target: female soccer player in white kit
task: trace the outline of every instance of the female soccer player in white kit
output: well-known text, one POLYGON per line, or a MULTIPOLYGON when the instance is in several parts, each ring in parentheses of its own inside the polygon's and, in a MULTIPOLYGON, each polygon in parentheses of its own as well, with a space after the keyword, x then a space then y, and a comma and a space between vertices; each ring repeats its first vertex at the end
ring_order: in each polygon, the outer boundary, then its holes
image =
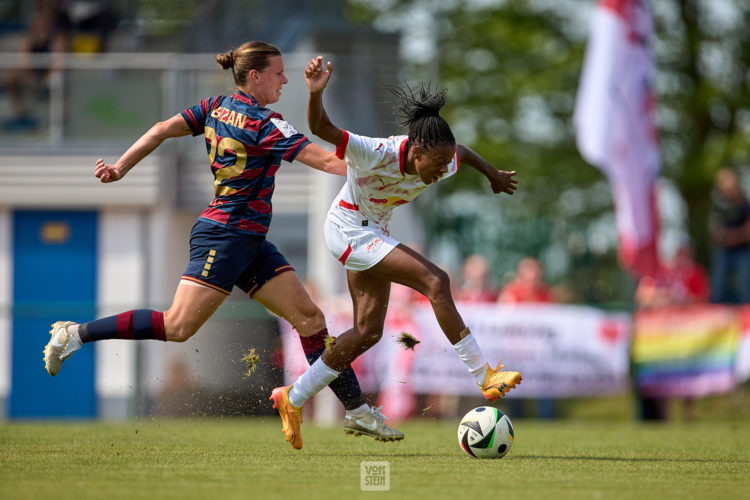
MULTIPOLYGON (((312 133, 337 146, 336 155, 348 163, 347 181, 330 207, 325 224, 325 237, 329 250, 345 266, 354 310, 354 328, 337 337, 335 342, 293 385, 274 389, 271 398, 280 414, 286 439, 297 450, 303 445, 300 430, 302 405, 331 381, 358 356, 370 348, 382 337, 391 283, 396 282, 418 291, 428 298, 441 328, 460 358, 474 376, 485 398, 493 402, 521 382, 521 375, 514 371, 502 371, 500 364, 494 369, 488 364, 477 343, 458 312, 452 298, 448 274, 418 253, 389 236, 388 223, 395 207, 412 201, 429 185, 457 173, 460 164, 468 164, 487 177, 493 192, 512 194, 516 188, 515 172, 499 171, 469 148, 456 142, 449 126, 438 113, 445 102, 445 91, 431 93, 429 87, 422 86, 414 92, 409 87, 393 90, 401 102, 399 108, 409 129, 408 136, 373 138, 357 135, 335 126, 328 117, 322 104, 322 95, 333 71, 330 61, 324 70, 320 55, 307 64, 305 75, 310 94, 308 106, 308 121, 312 133)), ((366 434, 355 415, 346 415, 345 428, 366 434)))

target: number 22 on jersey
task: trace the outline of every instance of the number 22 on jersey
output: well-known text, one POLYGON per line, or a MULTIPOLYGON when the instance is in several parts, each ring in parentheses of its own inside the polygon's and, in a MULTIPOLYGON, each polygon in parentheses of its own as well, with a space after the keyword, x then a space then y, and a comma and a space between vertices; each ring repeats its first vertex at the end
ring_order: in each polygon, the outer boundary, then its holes
POLYGON ((238 190, 222 184, 225 180, 239 176, 244 171, 247 160, 247 153, 243 143, 230 137, 223 137, 217 141, 216 130, 207 126, 204 129, 205 137, 210 143, 210 150, 208 154, 211 165, 215 170, 215 179, 214 183, 216 196, 230 195, 238 190), (228 165, 228 162, 233 155, 235 157, 234 162, 228 165))

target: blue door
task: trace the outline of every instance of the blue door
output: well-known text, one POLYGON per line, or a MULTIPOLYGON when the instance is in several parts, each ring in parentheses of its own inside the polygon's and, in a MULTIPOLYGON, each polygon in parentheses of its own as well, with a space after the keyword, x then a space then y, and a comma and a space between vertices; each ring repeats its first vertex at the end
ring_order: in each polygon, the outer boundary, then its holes
POLYGON ((13 219, 13 298, 11 391, 8 411, 10 418, 91 418, 96 416, 95 374, 94 351, 92 344, 85 345, 65 362, 57 376, 51 377, 44 368, 43 349, 50 337, 49 332, 51 323, 60 320, 82 322, 94 319, 96 298, 97 230, 97 216, 95 212, 61 211, 15 211, 13 219))

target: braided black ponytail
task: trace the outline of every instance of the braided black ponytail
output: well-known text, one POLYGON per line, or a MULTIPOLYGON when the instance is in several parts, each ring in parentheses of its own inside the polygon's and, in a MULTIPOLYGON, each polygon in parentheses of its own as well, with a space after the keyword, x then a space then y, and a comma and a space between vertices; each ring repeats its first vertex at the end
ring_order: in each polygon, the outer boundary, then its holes
POLYGON ((417 89, 412 89, 408 84, 404 83, 403 87, 389 87, 389 91, 398 98, 399 103, 396 108, 401 118, 401 124, 407 128, 410 142, 418 144, 427 149, 436 144, 455 144, 455 139, 449 125, 439 114, 440 110, 445 105, 447 90, 432 89, 430 83, 421 83, 417 89))

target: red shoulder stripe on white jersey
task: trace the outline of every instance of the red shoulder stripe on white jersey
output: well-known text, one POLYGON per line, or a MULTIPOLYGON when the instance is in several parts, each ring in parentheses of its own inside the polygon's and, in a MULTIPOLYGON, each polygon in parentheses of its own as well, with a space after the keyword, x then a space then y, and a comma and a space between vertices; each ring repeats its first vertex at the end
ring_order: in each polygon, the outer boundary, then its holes
POLYGON ((349 132, 345 130, 342 130, 343 134, 342 133, 342 138, 340 142, 336 148, 336 156, 340 159, 344 159, 345 154, 349 139, 349 132))

